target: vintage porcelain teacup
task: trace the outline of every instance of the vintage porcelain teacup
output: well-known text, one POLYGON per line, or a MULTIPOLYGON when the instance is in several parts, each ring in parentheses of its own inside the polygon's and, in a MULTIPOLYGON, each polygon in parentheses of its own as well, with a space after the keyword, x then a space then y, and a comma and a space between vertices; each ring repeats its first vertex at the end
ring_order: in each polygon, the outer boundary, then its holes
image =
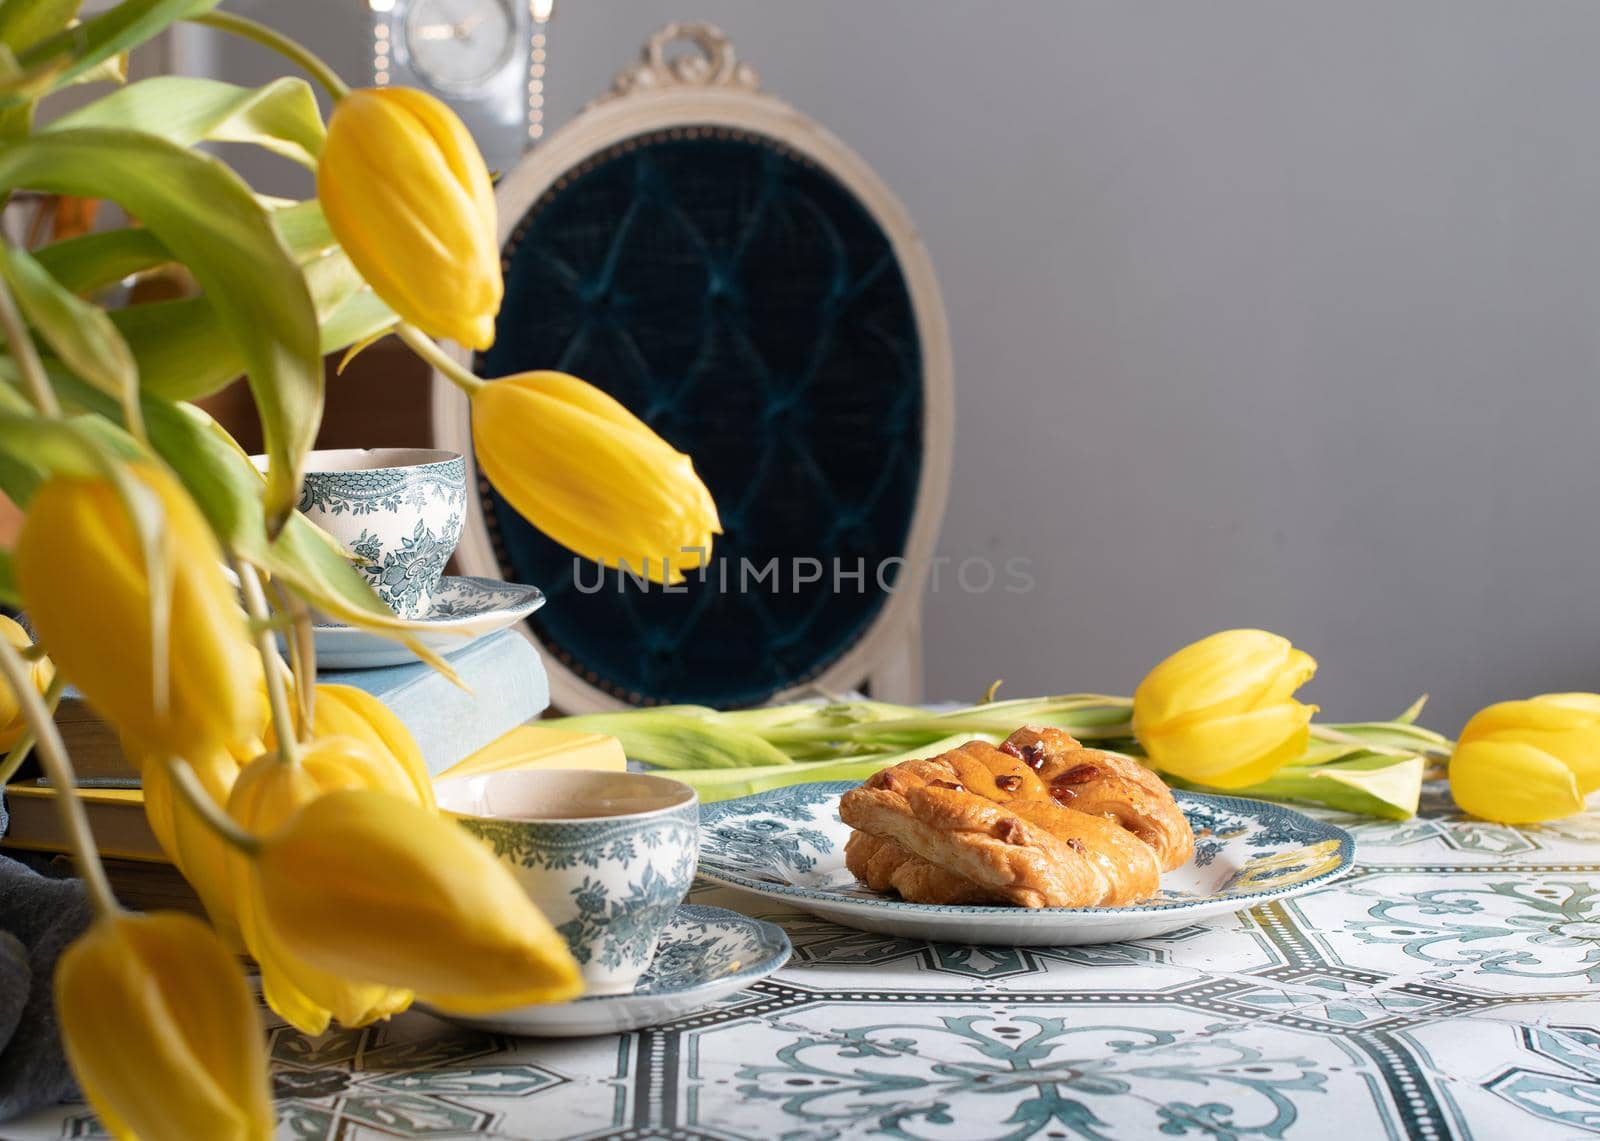
MULTIPOLYGON (((466 503, 464 459, 457 453, 426 449, 385 448, 314 451, 309 454, 298 510, 361 560, 355 563, 384 602, 402 618, 427 616, 446 564, 460 539, 466 503)), ((265 457, 253 457, 260 467, 265 457)))
POLYGON ((580 964, 589 994, 627 994, 653 957, 659 936, 685 896, 695 874, 699 838, 697 793, 686 784, 654 774, 561 770, 499 772, 438 782, 436 793, 440 807, 488 843, 511 868, 525 891, 562 934, 580 964))

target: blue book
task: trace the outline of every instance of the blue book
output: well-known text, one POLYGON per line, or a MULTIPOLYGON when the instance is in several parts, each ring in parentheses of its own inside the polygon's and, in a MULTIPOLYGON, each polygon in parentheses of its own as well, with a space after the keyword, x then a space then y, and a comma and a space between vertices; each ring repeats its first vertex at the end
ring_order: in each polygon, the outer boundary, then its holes
POLYGON ((348 685, 365 690, 380 699, 410 728, 430 772, 437 774, 526 721, 540 715, 549 705, 548 679, 538 649, 513 628, 477 640, 465 648, 445 656, 469 691, 464 690, 421 662, 377 668, 319 672, 319 683, 348 685))
MULTIPOLYGON (((445 656, 469 690, 464 690, 421 662, 368 669, 319 671, 319 682, 353 686, 369 692, 389 706, 412 733, 430 772, 436 775, 521 724, 542 714, 549 704, 548 678, 537 648, 512 628, 482 638, 445 656)), ((139 778, 124 758, 116 731, 95 714, 69 686, 55 717, 82 787, 138 788, 139 778)), ((27 765, 36 772, 36 760, 27 765)))

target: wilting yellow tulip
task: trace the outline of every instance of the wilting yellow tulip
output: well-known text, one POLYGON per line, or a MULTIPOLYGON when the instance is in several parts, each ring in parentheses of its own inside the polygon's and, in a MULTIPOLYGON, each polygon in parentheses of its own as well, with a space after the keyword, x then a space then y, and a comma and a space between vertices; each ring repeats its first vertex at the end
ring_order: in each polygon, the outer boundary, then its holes
MULTIPOLYGON (((421 754, 408 728, 382 701, 358 687, 320 683, 316 688, 312 730, 315 737, 350 736, 359 738, 396 761, 409 777, 417 803, 429 808, 435 804, 432 780, 421 754)), ((267 732, 267 748, 276 748, 275 737, 269 724, 267 732)))
POLYGON ((1496 703, 1475 714, 1463 729, 1449 766, 1450 788, 1458 806, 1475 816, 1506 823, 1527 823, 1560 818, 1582 811, 1588 794, 1600 788, 1600 695, 1585 693, 1546 694, 1529 700, 1496 703))
MULTIPOLYGON (((195 890, 220 938, 235 952, 243 948, 229 866, 232 849, 174 786, 169 760, 142 755, 132 742, 124 742, 124 753, 140 772, 145 816, 162 850, 195 890)), ((238 759, 226 752, 187 761, 205 792, 220 811, 225 808, 241 767, 238 759)), ((250 755, 261 752, 258 742, 250 755)))
MULTIPOLYGON (((26 730, 26 722, 16 696, 4 680, 0 680, 0 752, 11 749, 26 730)), ((33 643, 26 630, 10 617, 0 615, 0 634, 14 649, 25 650, 33 643)), ((54 669, 46 657, 29 663, 29 678, 34 687, 41 695, 47 689, 54 675, 54 669)))
MULTIPOLYGON (((283 943, 273 925, 264 917, 253 860, 229 849, 231 883, 245 945, 261 968, 263 995, 274 1011, 305 1034, 322 1034, 333 1016, 346 1026, 361 1026, 406 1008, 413 998, 409 991, 327 972, 303 960, 283 943)), ((301 747, 295 764, 285 764, 276 753, 265 753, 245 768, 235 783, 228 805, 229 814, 247 831, 263 837, 277 830, 306 804, 330 792, 347 789, 379 790, 413 802, 416 795, 409 773, 384 749, 352 736, 328 736, 301 747)))
POLYGON ((559 372, 535 371, 488 382, 471 394, 474 447, 483 472, 518 512, 551 538, 582 556, 613 567, 625 563, 651 581, 677 583, 708 560, 714 535, 722 533, 716 506, 688 456, 674 449, 617 401, 580 379, 559 372))
POLYGON ((1306 751, 1310 720, 1317 707, 1293 700, 1292 694, 1315 674, 1316 661, 1282 637, 1262 630, 1241 629, 1220 632, 1181 649, 1154 668, 1138 686, 1133 699, 1133 731, 1154 767, 1188 781, 1220 788, 1241 788, 1266 779, 1286 763, 1306 751))
POLYGON ((165 470, 143 463, 129 469, 134 477, 155 493, 164 514, 159 538, 170 575, 170 641, 164 666, 166 703, 159 703, 152 649, 151 585, 134 526, 113 486, 106 480, 56 476, 41 485, 28 506, 15 551, 16 576, 31 619, 57 667, 98 712, 150 754, 206 757, 259 735, 261 665, 233 587, 222 572, 220 547, 187 494, 165 470))
POLYGON ((468 129, 445 103, 413 87, 356 90, 339 101, 331 116, 317 171, 317 194, 331 229, 362 276, 398 315, 431 335, 450 338, 470 348, 485 349, 494 342, 494 321, 503 293, 497 236, 494 194, 488 171, 468 129))
POLYGON ((265 919, 287 950, 331 975, 378 980, 411 989, 430 1004, 465 1014, 568 999, 583 991, 578 968, 565 942, 486 847, 457 825, 403 799, 363 790, 331 793, 309 803, 266 843, 255 861, 265 919))
POLYGON ((101 918, 62 954, 54 976, 56 1009, 67 1056, 89 1103, 115 1138, 191 1141, 253 1141, 272 1137, 274 1125, 263 1038, 252 996, 233 958, 202 921, 178 913, 121 914, 101 918))

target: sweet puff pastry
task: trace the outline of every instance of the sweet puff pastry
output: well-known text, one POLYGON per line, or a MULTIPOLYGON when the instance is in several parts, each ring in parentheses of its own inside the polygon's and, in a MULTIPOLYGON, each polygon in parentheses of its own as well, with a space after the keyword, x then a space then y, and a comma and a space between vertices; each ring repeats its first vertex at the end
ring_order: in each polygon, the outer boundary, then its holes
POLYGON ((909 902, 936 904, 985 904, 1039 907, 1123 906, 1149 898, 1157 891, 1160 873, 1187 863, 1193 852, 1193 832, 1161 779, 1131 759, 1083 747, 1063 730, 1024 726, 998 747, 973 741, 934 758, 907 761, 876 774, 841 798, 840 817, 855 830, 846 847, 847 867, 873 891, 896 891, 909 902))

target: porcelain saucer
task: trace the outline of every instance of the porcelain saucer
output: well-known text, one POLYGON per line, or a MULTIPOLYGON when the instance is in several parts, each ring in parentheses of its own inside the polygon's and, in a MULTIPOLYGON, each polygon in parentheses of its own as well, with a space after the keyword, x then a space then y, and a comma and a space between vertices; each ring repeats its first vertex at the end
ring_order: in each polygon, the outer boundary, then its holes
POLYGON ((844 848, 852 830, 839 819, 839 800, 856 782, 822 782, 782 788, 701 806, 701 878, 774 899, 846 926, 876 933, 957 943, 1019 946, 1084 945, 1154 937, 1204 920, 1319 888, 1347 872, 1353 864, 1354 841, 1346 831, 1283 806, 1235 797, 1183 792, 1173 794, 1196 835, 1195 854, 1187 864, 1163 875, 1155 898, 1127 907, 1023 908, 916 904, 870 891, 847 869, 844 848))
POLYGON ((619 1033, 680 1018, 741 990, 781 968, 791 956, 791 943, 781 927, 714 906, 681 904, 662 935, 653 960, 630 994, 583 997, 571 1003, 531 1006, 489 1015, 461 1016, 429 1011, 459 1025, 495 1032, 540 1037, 571 1037, 619 1033))
MULTIPOLYGON (((462 650, 480 638, 517 623, 544 604, 545 598, 539 588, 479 577, 445 576, 435 591, 429 613, 415 620, 421 627, 416 636, 426 648, 446 655, 462 650)), ((314 627, 318 666, 334 669, 357 669, 403 664, 416 659, 402 643, 342 623, 318 622, 314 627)))

